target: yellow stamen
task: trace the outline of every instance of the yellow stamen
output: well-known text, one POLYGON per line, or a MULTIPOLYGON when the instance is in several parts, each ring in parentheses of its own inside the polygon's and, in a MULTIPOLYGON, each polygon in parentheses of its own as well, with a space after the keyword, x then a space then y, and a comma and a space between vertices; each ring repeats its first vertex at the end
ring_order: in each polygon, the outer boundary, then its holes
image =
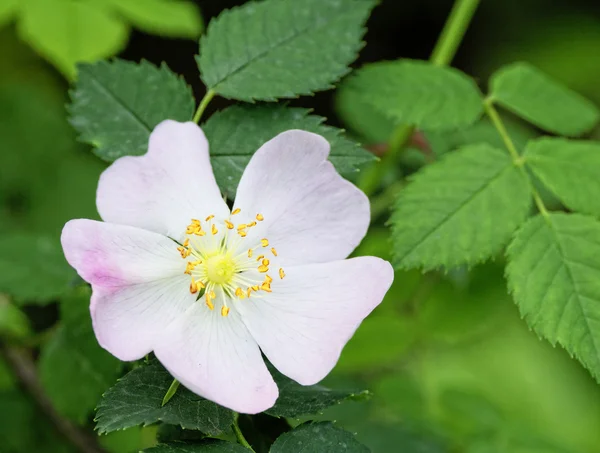
POLYGON ((194 293, 198 292, 198 287, 196 283, 192 278, 190 285, 190 293, 192 294, 196 294, 194 293))
POLYGON ((240 208, 236 208, 232 213, 232 215, 235 215, 241 212, 241 209, 240 208))
POLYGON ((230 230, 234 228, 234 224, 231 222, 227 220, 224 221, 224 222, 227 228, 228 229, 230 230))
POLYGON ((265 282, 261 284, 261 289, 267 292, 272 292, 270 285, 270 283, 265 282))
POLYGON ((207 216, 205 220, 208 222, 209 221, 214 218, 214 215, 210 214, 212 215, 207 216))
POLYGON ((285 277, 285 273, 282 267, 281 269, 280 267, 279 271, 279 275, 280 279, 283 279, 285 277))
POLYGON ((186 238, 182 245, 185 247, 188 247, 189 245, 189 238, 186 238))
POLYGON ((265 220, 264 219, 263 215, 259 213, 256 216, 256 220, 261 221, 265 220))
POLYGON ((263 266, 267 266, 271 263, 270 262, 269 260, 265 258, 265 259, 262 260, 262 264, 263 266))
POLYGON ((211 229, 211 231, 212 235, 216 235, 218 233, 218 229, 217 229, 215 224, 212 224, 211 229))
POLYGON ((238 231, 238 233, 240 236, 241 237, 245 237, 247 236, 247 232, 243 231, 238 231))
POLYGON ((272 254, 277 257, 278 255, 276 250, 273 246, 271 249, 272 254))
POLYGON ((205 236, 206 232, 200 229, 197 229, 194 234, 195 234, 199 236, 205 236))
POLYGON ((253 252, 252 248, 251 250, 250 248, 248 251, 248 258, 252 258, 253 252))
POLYGON ((265 277, 265 282, 270 283, 274 280, 267 274, 265 277))
POLYGON ((247 226, 248 228, 256 226, 257 223, 254 221, 253 221, 247 224, 247 226))
POLYGON ((269 242, 267 238, 263 238, 262 240, 261 238, 261 243, 262 247, 267 247, 269 244, 269 242))
POLYGON ((246 297, 244 291, 240 288, 238 287, 235 292, 235 294, 237 297, 242 299, 246 297))
POLYGON ((268 266, 264 265, 262 265, 258 267, 258 271, 262 273, 264 273, 268 272, 269 269, 268 266))
POLYGON ((260 260, 264 259, 264 255, 259 255, 256 259, 256 261, 262 261, 260 260))
POLYGON ((227 317, 229 313, 230 310, 229 307, 223 306, 221 309, 221 314, 223 317, 227 317))
POLYGON ((240 224, 237 226, 237 230, 239 231, 244 229, 247 228, 247 224, 240 224))
POLYGON ((259 287, 258 285, 255 285, 251 286, 252 290, 256 292, 257 291, 259 291, 259 287))
POLYGON ((247 289, 247 297, 250 298, 252 290, 251 286, 250 288, 249 286, 247 289))

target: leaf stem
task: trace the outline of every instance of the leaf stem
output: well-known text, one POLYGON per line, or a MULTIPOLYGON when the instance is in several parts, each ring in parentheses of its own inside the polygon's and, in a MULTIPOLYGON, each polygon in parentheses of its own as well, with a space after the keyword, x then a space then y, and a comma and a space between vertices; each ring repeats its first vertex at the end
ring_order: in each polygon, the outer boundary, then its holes
POLYGON ((166 405, 175 394, 177 391, 179 387, 180 383, 177 379, 174 379, 166 393, 162 401, 161 407, 166 405))
POLYGON ((525 159, 518 152, 501 118, 493 104, 493 98, 488 96, 484 101, 484 109, 503 141, 513 161, 514 165, 520 168, 529 181, 530 187, 534 201, 541 214, 545 217, 549 215, 548 211, 539 193, 532 183, 531 178, 524 167, 525 159))
POLYGON ((238 413, 234 413, 234 421, 232 425, 233 430, 239 443, 240 444, 251 451, 255 453, 255 451, 245 438, 240 428, 239 429, 238 421, 239 415, 238 413))
POLYGON ((201 101, 194 115, 193 120, 195 123, 199 123, 200 120, 206 108, 210 102, 216 94, 212 89, 209 89, 204 96, 201 101))
MULTIPOLYGON (((456 0, 450 14, 438 39, 430 57, 430 62, 439 66, 444 66, 450 64, 459 46, 478 5, 481 0, 456 0)), ((360 182, 360 189, 368 195, 372 195, 379 186, 382 176, 388 168, 395 166, 398 158, 414 132, 415 127, 411 125, 398 125, 390 137, 388 150, 379 163, 368 169, 363 176, 360 182)))

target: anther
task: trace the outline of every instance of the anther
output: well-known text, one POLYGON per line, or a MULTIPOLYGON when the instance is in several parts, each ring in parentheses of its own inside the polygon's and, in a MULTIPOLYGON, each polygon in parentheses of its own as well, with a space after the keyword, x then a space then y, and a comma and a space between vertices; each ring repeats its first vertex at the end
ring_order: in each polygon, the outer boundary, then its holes
POLYGON ((262 260, 262 264, 263 266, 267 266, 271 263, 270 262, 269 260, 265 258, 265 259, 262 260))
POLYGON ((258 267, 258 271, 262 273, 264 273, 268 272, 269 269, 268 266, 264 265, 262 265, 258 267))
POLYGON ((263 282, 261 286, 261 289, 267 292, 272 292, 270 285, 271 284, 267 282, 263 282))
POLYGON ((267 274, 265 277, 265 282, 270 283, 274 280, 267 274))
POLYGON ((250 298, 252 290, 251 286, 250 288, 249 286, 247 289, 247 297, 250 298))
POLYGON ((221 309, 221 315, 224 317, 228 316, 230 310, 229 307, 223 306, 221 309))
POLYGON ((186 238, 182 245, 185 247, 188 247, 189 245, 189 238, 186 238))
POLYGON ((263 215, 259 213, 256 216, 256 220, 259 221, 263 221, 264 219, 263 215))
POLYGON ((212 215, 207 216, 205 220, 206 221, 208 222, 209 221, 215 217, 215 216, 211 214, 212 215))
POLYGON ((211 229, 211 233, 212 235, 216 235, 218 233, 218 229, 217 229, 215 224, 212 224, 211 229))
POLYGON ((280 279, 283 279, 285 276, 286 275, 282 267, 281 269, 280 267, 279 271, 279 275, 280 279))
POLYGON ((256 292, 259 291, 259 287, 258 285, 254 285, 250 287, 252 288, 252 290, 256 292))
POLYGON ((240 224, 237 226, 237 230, 239 231, 247 228, 247 224, 240 224))
POLYGON ((256 226, 257 222, 256 224, 256 221, 253 221, 247 224, 248 229, 249 228, 256 226))
POLYGON ((249 249, 248 252, 247 256, 249 257, 247 258, 252 258, 253 254, 253 250, 251 249, 249 249))
POLYGON ((271 249, 272 254, 277 257, 278 255, 276 250, 273 246, 271 249))
POLYGON ((196 283, 192 278, 190 285, 190 293, 192 294, 196 294, 194 293, 198 292, 198 287, 196 283))
POLYGON ((235 290, 235 295, 239 298, 245 298, 245 294, 243 290, 239 287, 235 290))
POLYGON ((267 247, 269 244, 269 242, 267 238, 263 238, 262 240, 261 238, 261 243, 262 247, 267 247))
POLYGON ((232 215, 235 215, 241 212, 241 209, 240 208, 236 208, 232 213, 232 215))
POLYGON ((227 220, 224 221, 224 222, 227 228, 228 229, 230 230, 234 228, 234 224, 231 222, 227 220))
POLYGON ((262 260, 263 258, 264 260, 264 255, 259 255, 256 259, 257 262, 262 260))
POLYGON ((238 233, 240 236, 241 237, 245 237, 247 236, 247 232, 242 230, 243 231, 238 231, 238 233))

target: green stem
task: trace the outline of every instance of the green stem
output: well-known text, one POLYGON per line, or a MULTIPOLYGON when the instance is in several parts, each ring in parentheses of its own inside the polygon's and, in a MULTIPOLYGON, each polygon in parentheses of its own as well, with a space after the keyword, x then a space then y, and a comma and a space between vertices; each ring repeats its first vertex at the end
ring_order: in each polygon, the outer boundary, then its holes
POLYGON ((216 93, 213 90, 209 89, 204 96, 201 101, 197 110, 194 115, 193 120, 195 123, 199 123, 203 113, 211 100, 212 100, 216 93))
MULTIPOLYGON (((480 0, 456 0, 451 12, 431 54, 430 60, 434 65, 443 66, 450 64, 461 42, 480 0)), ((387 169, 396 165, 398 158, 414 132, 414 126, 408 125, 400 125, 395 128, 389 141, 389 147, 386 153, 379 163, 371 167, 363 176, 360 182, 361 189, 368 195, 372 195, 379 186, 382 177, 387 169)))
POLYGON ((165 406, 175 394, 177 391, 179 387, 180 383, 177 379, 174 379, 166 393, 162 401, 162 402, 161 406, 165 406))
POLYGON ((238 421, 239 415, 238 413, 234 413, 234 421, 232 425, 235 434, 239 444, 240 444, 251 451, 255 453, 255 451, 245 438, 240 428, 239 429, 238 421))
POLYGON ((484 101, 484 108, 486 113, 502 139, 515 165, 522 171, 529 181, 534 200, 538 209, 543 216, 547 217, 549 213, 539 193, 533 184, 529 175, 524 167, 525 160, 518 152, 501 118, 493 104, 493 98, 487 97, 484 101))
POLYGON ((434 65, 444 66, 450 63, 453 58, 473 16, 479 4, 480 0, 457 0, 454 5, 431 55, 430 60, 434 65))

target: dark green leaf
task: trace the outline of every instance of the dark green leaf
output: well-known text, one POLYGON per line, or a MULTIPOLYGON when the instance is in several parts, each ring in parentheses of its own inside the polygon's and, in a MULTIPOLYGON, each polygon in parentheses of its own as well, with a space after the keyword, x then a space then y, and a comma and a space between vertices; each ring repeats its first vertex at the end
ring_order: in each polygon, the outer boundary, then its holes
POLYGON ((325 118, 309 114, 310 110, 274 105, 265 105, 261 106, 234 106, 214 114, 202 127, 209 140, 213 170, 220 188, 228 197, 233 198, 240 178, 253 153, 263 144, 280 133, 290 129, 300 129, 320 134, 328 140, 331 146, 330 160, 342 175, 349 176, 357 172, 364 164, 375 160, 374 156, 363 149, 356 143, 345 138, 341 130, 322 124, 325 118))
POLYGON ((517 233, 507 252, 509 263, 507 267, 508 284, 522 315, 529 326, 542 337, 554 344, 560 344, 587 367, 596 379, 600 381, 600 222, 590 217, 576 214, 553 213, 544 216, 540 215, 529 220, 517 233))
POLYGON ((413 60, 396 60, 365 65, 349 78, 345 89, 355 91, 357 95, 372 108, 391 119, 397 124, 411 124, 426 130, 444 130, 464 127, 474 123, 482 113, 482 101, 480 93, 474 81, 456 69, 436 66, 428 62, 413 60))
POLYGON ((8 294, 16 298, 31 302, 45 303, 59 296, 67 291, 76 276, 75 271, 67 264, 58 240, 31 234, 17 233, 11 233, 0 236, 0 291, 8 294))
POLYGON ((558 196, 565 205, 571 209, 590 214, 600 216, 600 143, 588 141, 579 141, 548 137, 529 142, 524 155, 527 163, 539 179, 558 196))
POLYGON ((211 439, 192 444, 178 443, 164 444, 145 450, 144 453, 248 453, 249 450, 237 444, 221 440, 211 439))
POLYGON ((359 400, 367 398, 369 394, 368 391, 346 390, 333 390, 320 385, 303 386, 286 377, 270 366, 270 371, 279 389, 279 396, 274 406, 264 413, 278 417, 298 417, 302 415, 315 414, 326 408, 340 403, 346 400, 359 400))
POLYGON ((93 332, 89 309, 91 293, 88 287, 81 287, 60 302, 62 324, 42 349, 39 364, 40 379, 43 387, 57 410, 64 416, 80 424, 84 424, 103 393, 114 381, 120 368, 120 361, 99 346, 93 332))
POLYGON ((210 23, 206 34, 201 40, 198 62, 205 85, 223 96, 248 101, 256 99, 271 100, 278 98, 288 98, 332 88, 333 84, 349 71, 348 65, 355 59, 362 44, 361 39, 365 30, 363 26, 374 3, 370 0, 266 0, 262 2, 249 2, 240 7, 225 11, 210 23))
POLYGON ((564 86, 528 63, 520 62, 503 67, 494 74, 490 81, 490 96, 495 102, 535 125, 550 132, 570 136, 578 136, 590 130, 599 121, 600 113, 595 105, 575 92, 564 86))
POLYGON ((272 446, 270 453, 296 453, 303 452, 336 453, 369 453, 370 450, 355 439, 353 434, 336 427, 331 422, 311 423, 310 422, 301 425, 295 429, 279 437, 272 446))
POLYGON ((69 108, 70 122, 77 131, 81 140, 94 146, 96 154, 104 160, 111 161, 125 155, 143 155, 147 150, 149 134, 155 126, 165 119, 188 121, 193 117, 194 101, 191 91, 183 79, 174 74, 164 64, 159 68, 147 62, 143 61, 139 64, 116 59, 111 62, 102 61, 92 64, 79 65, 79 77, 71 94, 72 102, 69 108))
POLYGON ((490 258, 506 244, 514 230, 524 221, 529 211, 531 202, 529 183, 523 171, 516 167, 506 153, 490 146, 482 144, 468 146, 447 155, 441 160, 425 168, 416 175, 413 180, 400 194, 391 220, 392 224, 395 261, 396 266, 403 268, 421 267, 427 269, 442 267, 450 268, 463 264, 474 264, 490 258))
POLYGON ((229 428, 233 421, 233 412, 194 394, 182 386, 168 403, 163 408, 162 400, 173 380, 171 376, 158 361, 153 361, 149 364, 139 367, 130 372, 105 393, 99 405, 96 418, 98 432, 103 433, 126 428, 142 424, 147 425, 161 421, 165 423, 179 425, 186 429, 198 430, 210 435, 216 435, 229 428))
POLYGON ((4 338, 13 339, 23 339, 31 334, 31 328, 29 320, 26 314, 24 313, 7 299, 0 295, 0 339, 4 338))

